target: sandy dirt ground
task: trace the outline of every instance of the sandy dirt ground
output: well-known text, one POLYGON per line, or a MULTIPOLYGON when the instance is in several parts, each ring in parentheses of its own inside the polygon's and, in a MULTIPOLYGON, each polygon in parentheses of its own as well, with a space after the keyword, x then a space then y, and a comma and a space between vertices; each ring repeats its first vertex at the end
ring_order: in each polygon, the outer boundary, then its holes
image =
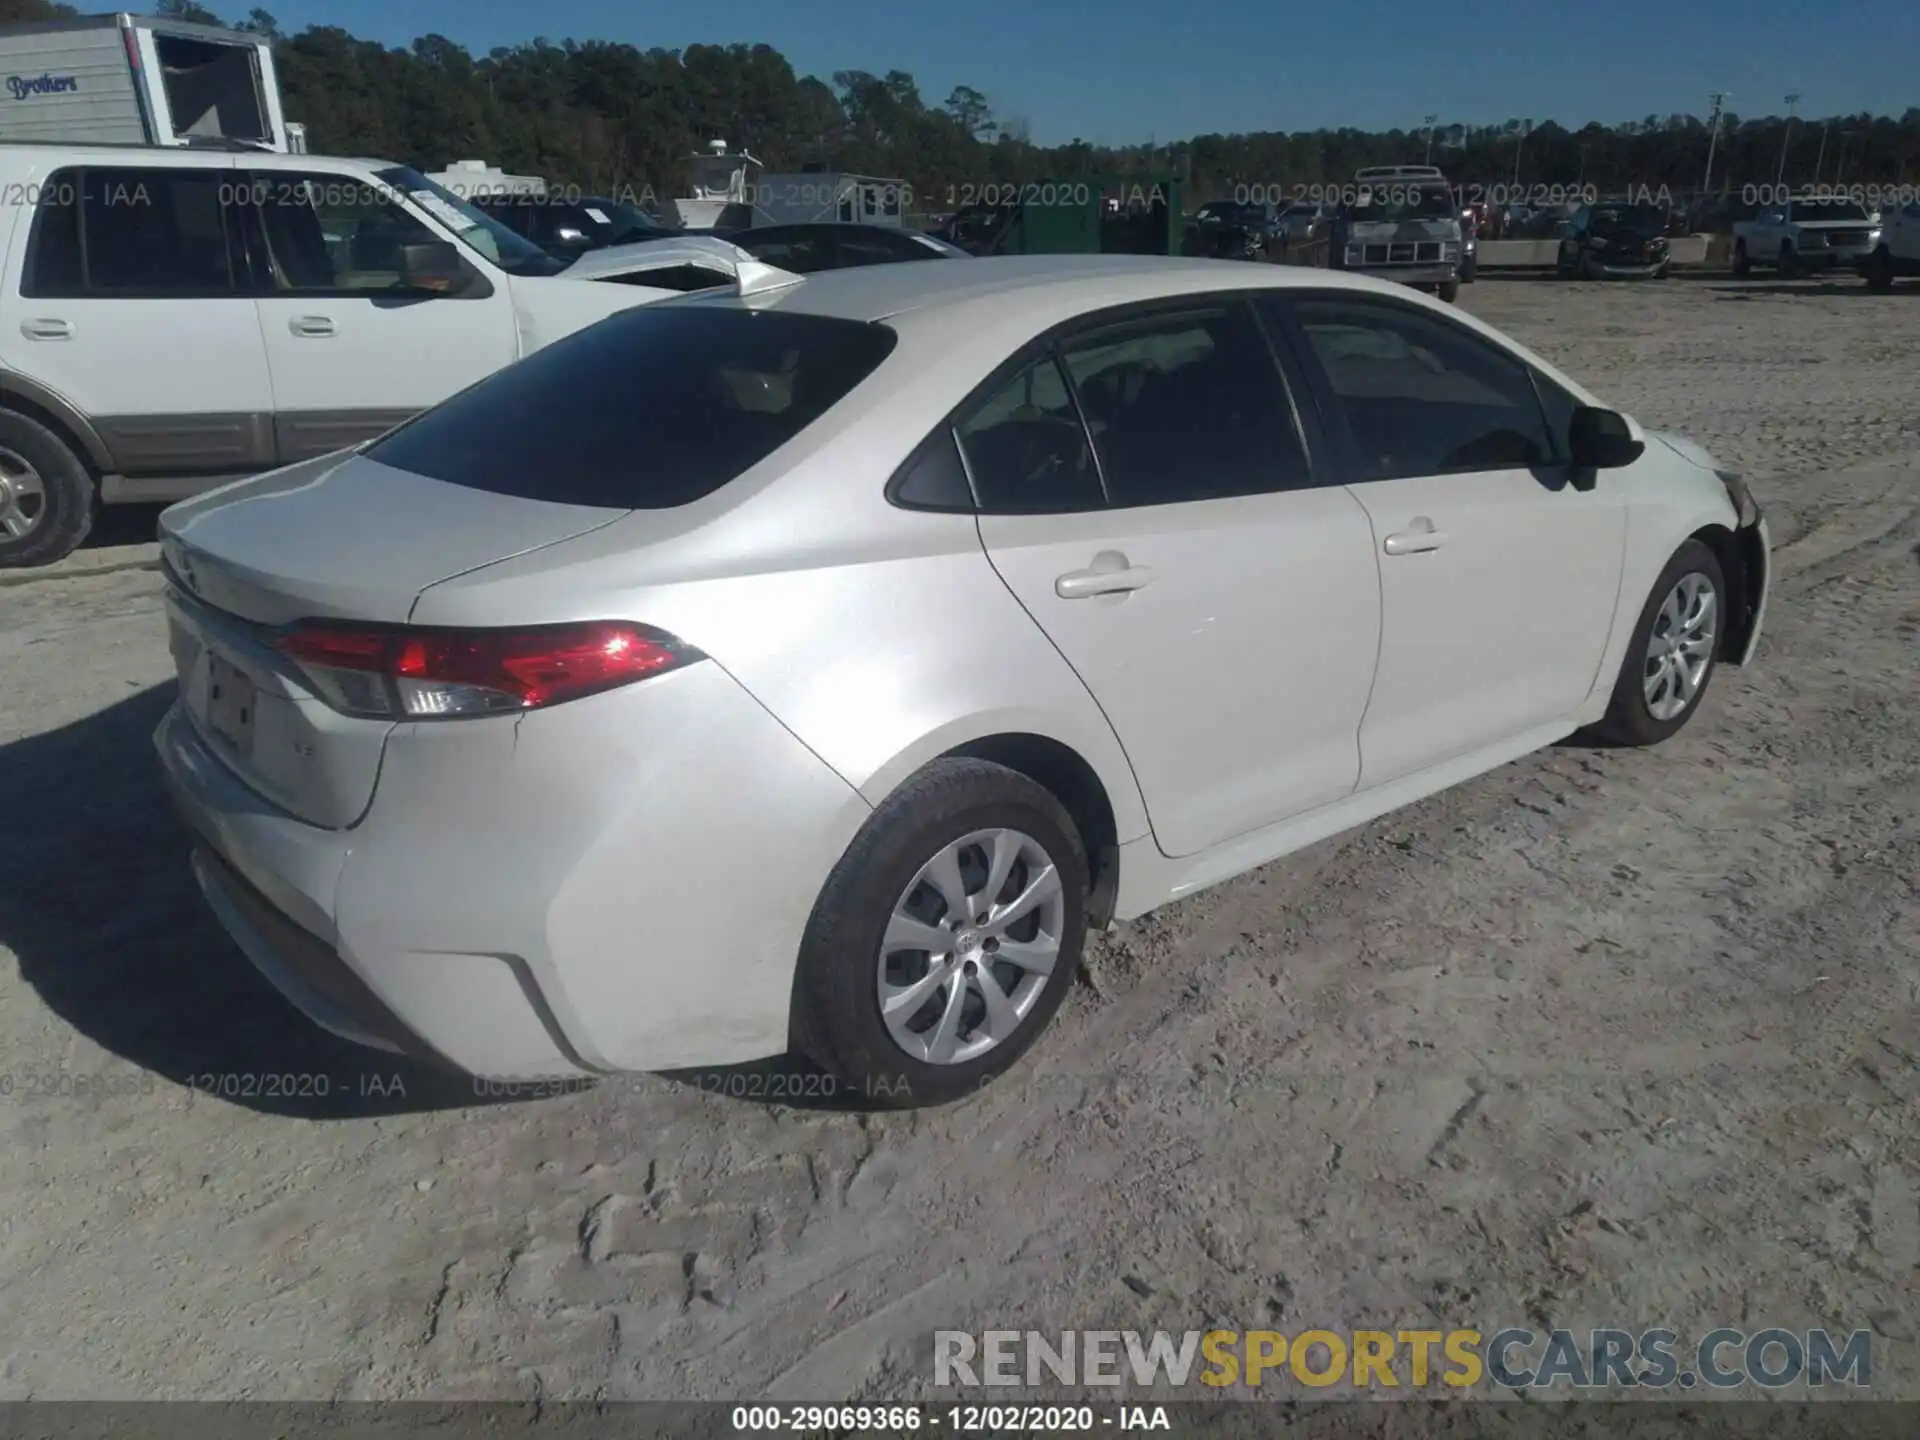
POLYGON ((1484 283, 1466 290, 1465 303, 1653 426, 1683 430, 1750 475, 1775 529, 1778 581, 1758 668, 1721 673, 1694 724, 1654 752, 1556 748, 1146 918, 1094 943, 1085 980, 1020 1072, 974 1101, 931 1113, 879 1116, 731 1098, 766 1072, 628 1079, 544 1101, 484 1102, 470 1088, 332 1041, 287 1008, 225 940, 198 897, 148 749, 171 682, 155 575, 141 571, 0 588, 0 1398, 892 1398, 928 1394, 935 1329, 1591 1327, 1874 1330, 1874 1396, 1920 1399, 1920 389, 1920 291, 1870 297, 1853 285, 1484 283), (324 1098, 222 1094, 257 1074, 324 1077, 324 1098))

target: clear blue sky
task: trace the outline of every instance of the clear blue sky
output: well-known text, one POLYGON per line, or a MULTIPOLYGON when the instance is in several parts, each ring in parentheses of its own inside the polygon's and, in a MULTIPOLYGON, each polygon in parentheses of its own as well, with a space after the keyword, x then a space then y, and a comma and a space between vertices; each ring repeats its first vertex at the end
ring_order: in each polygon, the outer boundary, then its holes
MULTIPOLYGON (((1039 143, 1131 143, 1203 133, 1339 127, 1415 129, 1430 112, 1449 122, 1483 124, 1528 117, 1573 125, 1706 111, 1709 91, 1726 90, 1737 115, 1784 114, 1784 95, 1798 92, 1801 116, 1868 111, 1897 114, 1920 101, 1920 0, 1536 0, 1308 0, 1305 4, 1273 0, 892 0, 437 0, 264 0, 285 29, 330 23, 393 46, 438 31, 478 52, 533 39, 601 39, 673 49, 696 43, 766 42, 786 55, 799 73, 829 79, 836 69, 908 70, 930 104, 963 83, 985 92, 999 115, 1023 117, 1039 143)), ((225 0, 210 7, 231 19, 244 15, 248 0, 225 0)))

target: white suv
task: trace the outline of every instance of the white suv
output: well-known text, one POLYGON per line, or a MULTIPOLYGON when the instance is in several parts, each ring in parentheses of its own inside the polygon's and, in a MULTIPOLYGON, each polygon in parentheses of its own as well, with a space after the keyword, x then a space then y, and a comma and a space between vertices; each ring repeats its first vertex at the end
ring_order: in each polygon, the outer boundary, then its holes
POLYGON ((365 441, 544 344, 627 307, 714 282, 709 261, 679 244, 600 253, 593 279, 565 277, 563 264, 411 169, 382 162, 316 156, 121 147, 5 146, 0 155, 0 267, 0 567, 50 563, 81 543, 100 503, 174 500, 227 481, 365 441))
POLYGON ((1884 212, 1876 246, 1866 259, 1862 267, 1869 287, 1878 290, 1890 290, 1897 278, 1920 276, 1920 201, 1913 201, 1898 209, 1889 209, 1884 212))

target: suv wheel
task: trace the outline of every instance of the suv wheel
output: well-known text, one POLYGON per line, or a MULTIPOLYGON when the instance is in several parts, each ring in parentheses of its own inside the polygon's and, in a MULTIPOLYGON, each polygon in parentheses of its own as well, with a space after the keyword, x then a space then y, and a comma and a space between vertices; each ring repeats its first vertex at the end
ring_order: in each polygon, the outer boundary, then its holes
POLYGON ((1894 277, 1891 253, 1883 243, 1868 256, 1863 269, 1866 281, 1870 289, 1883 292, 1893 289, 1894 277))
POLYGON ((87 537, 94 519, 95 487, 91 472, 57 435, 26 415, 0 408, 0 567, 15 568, 50 564, 70 554, 87 537))
POLYGON ((1732 273, 1737 278, 1747 278, 1751 273, 1751 261, 1744 242, 1735 242, 1732 259, 1732 273))
POLYGON ((935 761, 895 792, 869 818, 823 887, 802 943, 794 996, 794 1040, 802 1051, 868 1104, 902 1108, 957 1100, 1011 1067, 1049 1022, 1074 981, 1083 945, 1090 868, 1072 819, 1050 792, 1017 771, 976 759, 935 761))

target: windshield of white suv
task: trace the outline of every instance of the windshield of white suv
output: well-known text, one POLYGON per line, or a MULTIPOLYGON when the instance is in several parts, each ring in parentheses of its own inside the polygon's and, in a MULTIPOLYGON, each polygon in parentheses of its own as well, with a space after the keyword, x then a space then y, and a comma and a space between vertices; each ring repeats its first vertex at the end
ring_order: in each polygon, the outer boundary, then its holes
POLYGON ((453 234, 463 244, 493 264, 514 276, 550 276, 559 274, 567 265, 413 168, 395 167, 378 172, 379 180, 401 192, 453 234))

